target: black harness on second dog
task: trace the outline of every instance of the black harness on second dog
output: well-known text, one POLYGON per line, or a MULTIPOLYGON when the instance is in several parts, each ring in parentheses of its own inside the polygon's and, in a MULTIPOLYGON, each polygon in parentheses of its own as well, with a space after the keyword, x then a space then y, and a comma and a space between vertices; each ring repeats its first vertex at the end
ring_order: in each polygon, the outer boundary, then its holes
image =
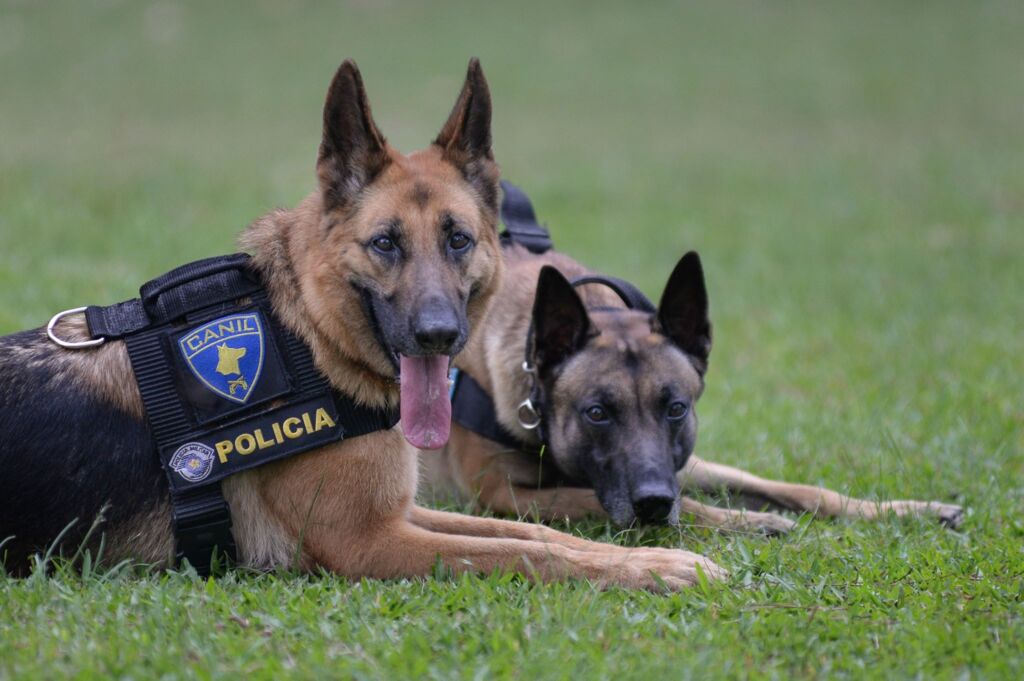
POLYGON ((212 557, 219 551, 235 560, 230 511, 221 491, 221 481, 230 475, 341 440, 393 427, 398 421, 397 410, 368 408, 334 390, 314 365, 309 348, 283 325, 274 313, 263 283, 244 253, 201 260, 178 268, 141 286, 139 298, 106 307, 87 307, 84 312, 93 339, 125 340, 157 453, 169 480, 178 560, 187 559, 202 576, 210 573, 212 557))
MULTIPOLYGON (((530 395, 519 407, 521 426, 536 431, 542 447, 538 448, 512 433, 498 421, 493 399, 482 386, 465 371, 457 371, 451 388, 452 416, 453 421, 471 432, 515 450, 538 452, 547 444, 543 415, 546 411, 546 402, 542 387, 531 361, 533 346, 533 327, 531 322, 527 337, 523 369, 532 374, 533 384, 530 395)), ((503 244, 517 244, 536 254, 546 253, 554 248, 548 229, 538 223, 530 200, 521 189, 504 180, 500 183, 504 194, 501 209, 501 218, 507 229, 501 234, 503 244)), ((569 281, 575 287, 591 284, 603 285, 612 290, 624 302, 628 309, 655 314, 657 309, 635 285, 619 278, 594 274, 575 278, 569 281)))

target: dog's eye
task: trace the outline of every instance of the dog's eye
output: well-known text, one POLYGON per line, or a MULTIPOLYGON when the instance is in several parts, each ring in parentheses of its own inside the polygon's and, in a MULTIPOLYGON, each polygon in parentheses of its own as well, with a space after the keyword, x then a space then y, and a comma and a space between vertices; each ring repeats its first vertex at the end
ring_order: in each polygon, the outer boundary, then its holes
POLYGON ((594 405, 587 408, 584 412, 585 417, 592 423, 599 424, 603 424, 608 422, 609 418, 605 409, 598 405, 594 405))
POLYGON ((687 404, 678 400, 669 405, 667 412, 667 417, 671 420, 680 420, 687 415, 689 408, 687 404))
POLYGON ((449 247, 453 250, 459 251, 463 250, 469 246, 471 242, 470 238, 465 234, 461 232, 456 232, 449 237, 449 247))
POLYGON ((387 236, 378 236, 372 240, 371 245, 378 251, 382 253, 391 253, 396 249, 396 245, 393 239, 387 236))

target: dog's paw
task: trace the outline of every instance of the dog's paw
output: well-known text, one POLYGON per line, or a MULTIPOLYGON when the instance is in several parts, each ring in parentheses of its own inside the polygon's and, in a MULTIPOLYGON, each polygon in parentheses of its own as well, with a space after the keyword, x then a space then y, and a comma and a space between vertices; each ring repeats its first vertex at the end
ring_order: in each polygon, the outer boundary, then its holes
POLYGON ((964 519, 964 509, 957 505, 933 502, 929 506, 930 511, 936 516, 941 524, 951 529, 959 529, 964 519))
POLYGON ((796 528, 797 522, 778 514, 763 512, 753 512, 747 511, 744 515, 744 528, 753 531, 758 532, 770 537, 783 535, 787 534, 796 528))
POLYGON ((657 591, 667 589, 672 590, 695 585, 699 582, 698 569, 709 580, 720 580, 728 578, 728 572, 705 556, 681 550, 636 548, 630 551, 627 567, 629 574, 628 580, 645 589, 657 591))
POLYGON ((964 509, 957 505, 940 502, 908 501, 897 501, 891 503, 890 507, 882 509, 894 512, 900 516, 911 516, 932 517, 936 519, 943 525, 954 530, 960 527, 964 518, 964 509))
POLYGON ((739 532, 759 533, 769 537, 787 534, 796 528, 797 522, 776 513, 749 511, 724 510, 720 512, 720 517, 711 521, 717 526, 728 531, 739 532))

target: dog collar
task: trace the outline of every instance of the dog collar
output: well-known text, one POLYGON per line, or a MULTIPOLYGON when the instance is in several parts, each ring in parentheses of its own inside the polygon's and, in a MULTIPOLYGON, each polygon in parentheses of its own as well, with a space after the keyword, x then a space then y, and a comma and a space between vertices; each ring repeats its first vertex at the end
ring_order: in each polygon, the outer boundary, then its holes
POLYGON ((309 348, 283 325, 272 309, 264 284, 245 253, 205 259, 184 265, 141 286, 139 298, 105 307, 77 308, 84 312, 92 340, 70 344, 57 338, 52 330, 63 313, 54 317, 47 329, 51 339, 67 347, 82 347, 120 338, 125 342, 141 396, 155 449, 169 482, 177 560, 187 559, 201 575, 208 576, 216 553, 236 559, 230 512, 221 490, 221 481, 230 475, 345 439, 392 428, 400 419, 397 409, 370 408, 335 390, 315 366, 309 348))

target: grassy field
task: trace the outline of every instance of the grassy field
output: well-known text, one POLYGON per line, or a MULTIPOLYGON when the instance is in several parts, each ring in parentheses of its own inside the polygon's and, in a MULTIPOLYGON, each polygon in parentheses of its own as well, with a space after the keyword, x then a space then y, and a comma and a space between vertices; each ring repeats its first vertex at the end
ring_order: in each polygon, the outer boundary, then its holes
POLYGON ((863 497, 949 499, 970 509, 959 533, 914 520, 866 523, 805 521, 794 535, 771 540, 694 528, 618 532, 595 521, 572 531, 629 544, 679 545, 709 554, 733 572, 732 580, 669 596, 596 590, 584 583, 537 587, 510 576, 356 584, 326 576, 243 574, 205 582, 188 573, 151 574, 131 569, 15 580, 0 576, 0 678, 333 678, 601 678, 816 677, 1020 678, 1024 672, 1024 258, 1024 8, 1019 2, 707 3, 469 3, 439 7, 400 3, 0 2, 0 334, 43 324, 58 309, 130 298, 141 282, 187 260, 232 251, 234 237, 249 221, 277 205, 293 205, 311 189, 322 98, 333 70, 345 56, 359 60, 381 129, 402 149, 420 148, 435 134, 454 99, 469 55, 480 56, 494 94, 496 155, 507 177, 528 190, 563 251, 657 294, 679 254, 696 247, 705 261, 716 334, 698 452, 766 475, 823 484, 863 497))

